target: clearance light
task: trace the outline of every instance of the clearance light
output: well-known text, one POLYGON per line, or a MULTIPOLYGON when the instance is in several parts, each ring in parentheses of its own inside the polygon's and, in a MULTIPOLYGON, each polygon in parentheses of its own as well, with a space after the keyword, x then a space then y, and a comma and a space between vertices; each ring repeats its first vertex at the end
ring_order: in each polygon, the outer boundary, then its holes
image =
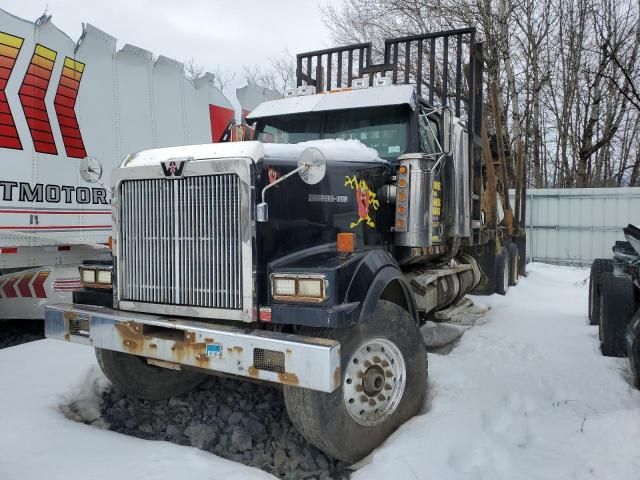
POLYGON ((407 167, 404 165, 403 165, 399 167, 399 173, 404 175, 405 174, 407 173, 407 167))
POLYGON ((306 275, 284 274, 271 274, 271 282, 272 296, 275 300, 299 302, 321 302, 326 299, 327 281, 326 277, 322 275, 306 275))
POLYGON ((405 187, 406 185, 406 180, 402 179, 400 179, 398 183, 399 187, 405 187))
POLYGON ((354 233, 338 233, 337 238, 337 251, 343 253, 353 253, 355 250, 356 238, 354 233))
POLYGON ((406 199, 406 194, 403 192, 399 192, 397 196, 398 200, 401 201, 405 201, 406 199))
POLYGON ((405 207, 402 206, 398 206, 397 209, 397 213, 401 215, 405 214, 405 207))
POLYGON ((398 219, 396 224, 398 228, 403 228, 405 224, 403 220, 400 219, 399 221, 398 219))

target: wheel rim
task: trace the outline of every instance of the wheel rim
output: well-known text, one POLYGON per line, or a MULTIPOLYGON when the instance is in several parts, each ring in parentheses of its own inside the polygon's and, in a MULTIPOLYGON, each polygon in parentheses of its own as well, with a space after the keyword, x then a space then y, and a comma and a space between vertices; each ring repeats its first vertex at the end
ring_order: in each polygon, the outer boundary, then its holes
POLYGON ((343 397, 347 410, 352 418, 361 425, 368 426, 374 426, 383 422, 395 411, 403 396, 406 383, 406 370, 404 358, 396 345, 387 339, 383 338, 376 338, 366 342, 359 347, 349 361, 343 383, 343 397))

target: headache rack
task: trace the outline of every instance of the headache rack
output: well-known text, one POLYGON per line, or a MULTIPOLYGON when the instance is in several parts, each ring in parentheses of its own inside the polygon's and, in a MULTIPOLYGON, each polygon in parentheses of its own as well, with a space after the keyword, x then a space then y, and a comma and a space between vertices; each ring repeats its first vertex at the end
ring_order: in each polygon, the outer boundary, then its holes
POLYGON ((482 161, 481 138, 483 98, 483 44, 477 41, 475 28, 467 28, 431 33, 426 33, 385 40, 383 50, 376 50, 371 42, 355 44, 298 54, 296 68, 297 86, 310 85, 319 93, 337 88, 351 88, 354 79, 367 79, 371 87, 376 77, 388 77, 393 84, 403 83, 415 85, 417 94, 432 107, 449 107, 453 114, 467 124, 469 136, 470 178, 473 244, 480 243, 482 175, 482 161))

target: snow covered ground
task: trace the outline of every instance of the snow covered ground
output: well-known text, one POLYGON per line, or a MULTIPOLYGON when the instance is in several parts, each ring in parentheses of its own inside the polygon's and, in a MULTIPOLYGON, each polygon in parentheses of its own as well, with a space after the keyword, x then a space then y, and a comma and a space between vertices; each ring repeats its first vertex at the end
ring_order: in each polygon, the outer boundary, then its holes
MULTIPOLYGON (((589 326, 586 316, 587 270, 534 264, 528 266, 529 276, 505 296, 480 297, 475 300, 492 308, 448 355, 430 355, 430 395, 424 414, 409 421, 362 463, 354 478, 371 479, 573 479, 640 479, 640 393, 629 385, 627 361, 602 357, 598 349, 597 328, 589 326)), ((59 405, 82 398, 89 413, 95 404, 94 392, 103 387, 101 376, 96 374, 93 352, 85 347, 45 340, 0 350, 0 480, 59 479, 98 479, 249 478, 273 478, 265 473, 189 447, 137 439, 69 420, 59 412, 59 405)))

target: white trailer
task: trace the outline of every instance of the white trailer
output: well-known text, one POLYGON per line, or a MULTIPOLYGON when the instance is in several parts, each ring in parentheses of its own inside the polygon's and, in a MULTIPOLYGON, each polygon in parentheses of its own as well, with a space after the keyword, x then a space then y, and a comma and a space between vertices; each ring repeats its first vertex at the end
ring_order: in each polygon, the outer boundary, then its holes
POLYGON ((150 148, 220 141, 235 116, 232 104, 213 84, 213 75, 207 74, 193 81, 186 79, 182 63, 128 44, 118 51, 115 38, 88 24, 76 43, 44 16, 33 22, 20 19, 0 9, 0 274, 0 318, 42 318, 44 304, 51 302, 70 302, 72 290, 80 284, 76 265, 85 260, 109 254, 107 245, 111 234, 110 173, 127 154, 150 148), (79 163, 89 157, 95 172, 82 176, 79 171, 79 163), (95 182, 99 169, 103 172, 100 181, 95 182))

